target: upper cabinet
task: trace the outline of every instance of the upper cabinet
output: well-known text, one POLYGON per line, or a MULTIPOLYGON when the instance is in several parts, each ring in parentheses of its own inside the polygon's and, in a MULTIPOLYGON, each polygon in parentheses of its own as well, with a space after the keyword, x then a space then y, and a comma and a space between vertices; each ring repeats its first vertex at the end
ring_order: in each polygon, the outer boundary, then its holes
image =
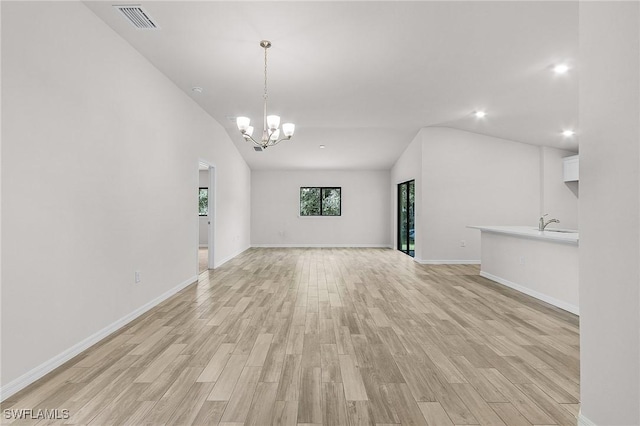
POLYGON ((579 155, 572 156, 563 158, 563 173, 565 182, 575 181, 579 181, 579 155))

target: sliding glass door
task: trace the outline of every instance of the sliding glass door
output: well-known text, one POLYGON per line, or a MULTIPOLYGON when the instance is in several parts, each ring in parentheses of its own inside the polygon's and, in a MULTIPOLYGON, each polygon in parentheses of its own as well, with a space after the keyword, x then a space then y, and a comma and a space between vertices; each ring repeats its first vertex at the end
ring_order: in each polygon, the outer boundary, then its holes
POLYGON ((398 237, 397 246, 399 250, 413 257, 415 253, 415 180, 411 180, 398 185, 398 198, 397 202, 398 212, 397 235, 398 237))

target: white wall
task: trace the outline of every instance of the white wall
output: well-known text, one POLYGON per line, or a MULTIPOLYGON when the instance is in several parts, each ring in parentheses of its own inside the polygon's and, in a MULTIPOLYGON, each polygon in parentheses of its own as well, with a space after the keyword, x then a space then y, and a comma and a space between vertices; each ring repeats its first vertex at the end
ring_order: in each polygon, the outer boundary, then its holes
POLYGON ((464 262, 480 260, 480 231, 473 229, 467 229, 466 225, 526 225, 537 226, 540 204, 540 160, 539 147, 448 128, 425 128, 420 131, 423 140, 422 163, 422 231, 421 239, 423 262, 464 262), (467 247, 460 247, 463 239, 467 247))
POLYGON ((581 413, 583 424, 612 425, 640 425, 640 162, 640 6, 638 2, 580 2, 580 105, 580 263, 581 413))
POLYGON ((563 183, 562 168, 562 157, 574 154, 568 151, 530 145, 449 128, 428 127, 422 129, 391 169, 391 229, 394 247, 396 246, 396 205, 397 183, 412 179, 416 179, 416 260, 423 263, 470 263, 480 261, 480 232, 474 229, 467 229, 466 225, 524 225, 537 226, 539 217, 543 212, 560 219, 564 228, 578 229, 578 206, 577 187, 563 183))
POLYGON ((578 222, 578 202, 579 182, 563 182, 563 158, 577 154, 574 152, 547 147, 541 147, 542 181, 542 199, 541 214, 549 213, 547 219, 556 218, 560 220, 560 224, 550 226, 567 229, 579 229, 578 222))
MULTIPOLYGON (((198 239, 200 247, 206 247, 208 244, 208 228, 209 216, 199 216, 199 239, 198 239)), ((209 171, 205 170, 199 170, 199 187, 209 187, 209 171)))
POLYGON ((102 331, 136 310, 194 280, 197 274, 197 252, 198 230, 197 207, 198 159, 217 165, 217 263, 249 247, 250 171, 223 128, 80 2, 3 2, 2 7, 2 229, 2 374, 3 398, 89 343, 102 331), (142 271, 142 283, 134 284, 134 270, 142 271))
POLYGON ((415 236, 414 240, 415 248, 414 252, 415 258, 422 259, 422 246, 421 241, 422 229, 421 225, 422 201, 422 137, 419 132, 393 166, 390 173, 391 177, 390 199, 391 223, 392 247, 398 248, 397 239, 397 185, 410 180, 415 180, 415 192, 414 196, 415 206, 415 236))
POLYGON ((388 186, 390 177, 388 171, 261 171, 253 170, 251 177, 251 245, 256 246, 378 246, 387 247, 391 244, 388 224, 390 220, 390 206, 388 186), (342 188, 342 215, 338 217, 299 217, 299 189, 308 186, 336 186, 342 188))

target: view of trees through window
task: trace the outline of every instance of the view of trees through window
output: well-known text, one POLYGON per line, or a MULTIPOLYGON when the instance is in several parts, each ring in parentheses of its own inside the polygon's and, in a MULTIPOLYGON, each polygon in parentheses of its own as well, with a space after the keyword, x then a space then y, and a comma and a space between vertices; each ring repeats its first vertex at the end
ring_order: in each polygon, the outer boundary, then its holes
POLYGON ((200 187, 199 190, 199 216, 207 216, 208 214, 208 188, 204 187, 200 187))
POLYGON ((341 187, 300 187, 300 216, 341 216, 341 187))

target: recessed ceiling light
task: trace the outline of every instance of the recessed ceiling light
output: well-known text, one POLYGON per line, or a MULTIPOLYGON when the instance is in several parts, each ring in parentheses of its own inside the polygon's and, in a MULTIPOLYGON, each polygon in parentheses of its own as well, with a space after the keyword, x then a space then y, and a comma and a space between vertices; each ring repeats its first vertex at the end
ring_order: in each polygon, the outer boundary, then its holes
POLYGON ((197 87, 192 87, 191 91, 192 90, 194 92, 201 93, 203 92, 203 88, 201 87, 199 87, 195 86, 197 87))
POLYGON ((557 74, 562 74, 566 73, 569 69, 569 66, 565 64, 558 64, 553 67, 553 71, 557 74))
POLYGON ((575 135, 575 131, 571 130, 564 130, 562 133, 563 136, 566 137, 570 137, 575 135))
POLYGON ((321 149, 325 149, 325 145, 319 145, 320 150, 321 149))
POLYGON ((474 114, 476 118, 484 118, 486 116, 486 112, 484 111, 475 111, 474 114))

